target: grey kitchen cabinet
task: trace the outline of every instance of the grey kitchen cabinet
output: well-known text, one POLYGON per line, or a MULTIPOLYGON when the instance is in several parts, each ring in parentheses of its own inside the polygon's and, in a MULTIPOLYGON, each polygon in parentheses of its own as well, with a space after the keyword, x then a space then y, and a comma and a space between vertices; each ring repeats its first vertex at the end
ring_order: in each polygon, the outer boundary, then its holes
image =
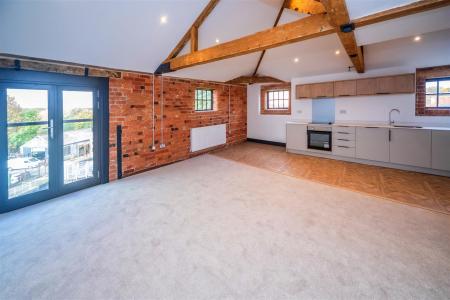
POLYGON ((390 129, 391 133, 390 144, 390 162, 399 164, 422 167, 427 168, 431 168, 431 157, 432 131, 427 129, 416 129, 394 128, 390 129))
POLYGON ((300 124, 288 123, 286 126, 286 147, 287 149, 296 150, 306 150, 307 148, 307 125, 305 124, 300 124))
POLYGON ((356 127, 356 135, 355 152, 356 158, 385 162, 389 162, 389 129, 381 127, 356 127))
POLYGON ((432 168, 434 169, 450 171, 450 130, 432 130, 432 168))

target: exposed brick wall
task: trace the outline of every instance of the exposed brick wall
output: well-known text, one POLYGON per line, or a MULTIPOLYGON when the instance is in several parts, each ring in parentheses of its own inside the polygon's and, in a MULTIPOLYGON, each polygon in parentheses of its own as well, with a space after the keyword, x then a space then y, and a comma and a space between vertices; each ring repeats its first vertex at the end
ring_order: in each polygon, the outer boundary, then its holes
POLYGON ((109 170, 110 180, 117 179, 117 164, 116 125, 122 125, 122 168, 124 176, 169 163, 191 157, 190 148, 190 128, 229 123, 229 90, 231 111, 230 124, 227 131, 227 145, 238 143, 246 140, 247 99, 245 86, 232 86, 211 82, 163 77, 164 118, 163 132, 164 140, 162 141, 161 128, 161 76, 155 76, 155 140, 156 150, 152 152, 152 75, 124 72, 121 78, 111 78, 109 86, 110 118, 110 166, 109 170), (211 112, 194 112, 194 92, 197 87, 214 89, 215 110, 211 112), (159 147, 162 142, 166 145, 163 150, 159 147))
POLYGON ((261 92, 260 99, 260 112, 261 114, 270 115, 290 115, 291 113, 291 84, 289 83, 282 83, 280 84, 262 85, 260 89, 260 94, 261 92), (289 107, 288 109, 278 110, 274 110, 266 109, 266 104, 267 98, 266 100, 267 93, 268 91, 281 90, 286 90, 286 88, 289 92, 289 107))
POLYGON ((450 116, 450 109, 446 109, 438 108, 440 109, 426 107, 425 86, 426 79, 444 77, 450 77, 450 65, 445 66, 440 66, 427 68, 417 69, 416 72, 416 116, 450 116))

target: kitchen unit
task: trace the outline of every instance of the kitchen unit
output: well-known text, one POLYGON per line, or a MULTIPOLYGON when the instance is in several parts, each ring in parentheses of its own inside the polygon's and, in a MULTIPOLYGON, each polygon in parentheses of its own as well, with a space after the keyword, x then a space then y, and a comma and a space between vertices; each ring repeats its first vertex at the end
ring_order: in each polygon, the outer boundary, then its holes
POLYGON ((307 149, 308 141, 307 137, 308 123, 304 122, 287 122, 286 147, 288 152, 324 157, 335 159, 382 166, 440 175, 450 176, 450 157, 449 153, 450 145, 450 128, 409 126, 381 124, 360 124, 342 123, 330 125, 332 129, 332 152, 313 149, 307 149))
POLYGON ((296 99, 312 99, 338 97, 359 96, 375 95, 394 94, 415 93, 415 74, 402 74, 400 75, 395 75, 379 77, 350 80, 304 84, 300 84, 296 86, 296 99))
POLYGON ((356 150, 355 157, 361 159, 365 159, 375 161, 389 162, 390 157, 389 142, 389 129, 387 128, 366 126, 364 127, 356 127, 356 150))

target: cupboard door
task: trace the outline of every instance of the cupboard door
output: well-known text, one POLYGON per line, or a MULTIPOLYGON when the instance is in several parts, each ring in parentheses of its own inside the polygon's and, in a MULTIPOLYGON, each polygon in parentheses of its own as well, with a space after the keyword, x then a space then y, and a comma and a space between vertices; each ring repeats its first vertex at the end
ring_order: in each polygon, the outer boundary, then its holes
POLYGON ((394 81, 394 92, 397 93, 414 93, 415 91, 415 75, 413 74, 404 74, 406 75, 401 75, 395 76, 394 81))
POLYGON ((356 127, 356 157, 361 159, 365 159, 377 161, 389 162, 389 128, 356 127))
POLYGON ((402 129, 397 128, 391 129, 390 154, 390 162, 399 164, 430 168, 431 166, 431 130, 421 129, 402 129))
POLYGON ((385 76, 387 77, 382 77, 376 78, 376 94, 390 94, 395 93, 395 76, 385 76))
POLYGON ((450 146, 450 130, 432 130, 432 168, 435 169, 450 171, 450 156, 449 152, 450 146))
POLYGON ((307 125, 301 124, 287 124, 286 127, 286 147, 287 149, 296 150, 306 150, 307 146, 307 125))
POLYGON ((376 93, 376 89, 377 85, 376 78, 368 78, 366 79, 361 79, 357 80, 356 86, 357 90, 357 95, 375 95, 376 93))
POLYGON ((352 96, 356 95, 356 80, 347 80, 345 81, 338 81, 334 82, 334 96, 352 96))
POLYGON ((334 86, 333 82, 326 82, 322 83, 312 84, 312 97, 315 98, 322 98, 333 97, 334 95, 334 86))
POLYGON ((415 78, 414 74, 403 74, 405 75, 400 75, 381 77, 377 78, 377 94, 386 94, 407 93, 415 93, 415 84, 414 82, 415 78))
POLYGON ((296 97, 297 99, 308 98, 312 98, 312 85, 308 84, 303 84, 305 85, 297 85, 296 88, 296 97))

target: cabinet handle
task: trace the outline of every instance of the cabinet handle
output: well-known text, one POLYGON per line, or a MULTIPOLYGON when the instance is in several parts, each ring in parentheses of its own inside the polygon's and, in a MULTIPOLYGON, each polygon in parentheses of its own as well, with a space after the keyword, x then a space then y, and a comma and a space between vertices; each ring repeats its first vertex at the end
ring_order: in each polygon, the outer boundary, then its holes
POLYGON ((375 128, 375 129, 380 127, 373 127, 367 126, 369 127, 363 127, 366 128, 370 128, 368 129, 373 128, 371 129, 375 128))
POLYGON ((339 131, 336 133, 343 134, 349 134, 351 133, 345 132, 339 132, 339 131))
POLYGON ((336 140, 343 141, 351 141, 348 139, 338 139, 336 140))
POLYGON ((382 95, 391 94, 389 92, 376 92, 377 95, 382 95))
POLYGON ((389 139, 389 143, 391 140, 391 129, 389 129, 389 135, 388 133, 389 139))
POLYGON ((338 146, 336 147, 343 148, 349 148, 351 147, 345 146, 338 146))

